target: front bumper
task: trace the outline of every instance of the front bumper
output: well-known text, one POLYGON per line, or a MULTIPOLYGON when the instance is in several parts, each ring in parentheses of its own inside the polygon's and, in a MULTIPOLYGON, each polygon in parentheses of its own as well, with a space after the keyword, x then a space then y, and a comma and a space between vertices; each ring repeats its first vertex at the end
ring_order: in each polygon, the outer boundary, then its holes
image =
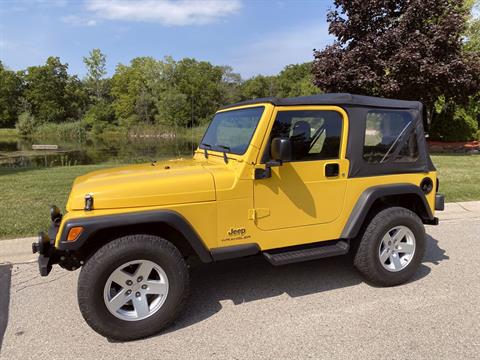
POLYGON ((52 265, 56 262, 58 257, 55 248, 54 241, 55 243, 56 234, 58 231, 58 227, 56 224, 52 223, 47 234, 41 231, 38 235, 37 241, 32 244, 32 253, 39 253, 38 263, 41 276, 48 276, 52 268, 52 265))
POLYGON ((50 208, 50 217, 52 220, 47 235, 43 232, 38 233, 38 240, 32 244, 32 251, 34 254, 38 252, 39 253, 38 260, 38 267, 42 276, 47 276, 52 269, 52 265, 57 261, 57 252, 55 249, 55 241, 62 218, 62 214, 59 208, 54 205, 50 208))
POLYGON ((55 243, 60 226, 63 217, 58 208, 53 206, 51 210, 51 217, 52 221, 47 233, 41 232, 39 233, 37 241, 32 244, 32 253, 39 253, 38 263, 41 276, 48 276, 54 264, 58 264, 63 268, 72 271, 80 267, 84 263, 77 256, 78 248, 71 246, 73 244, 68 243, 67 246, 61 242, 59 246, 55 248, 55 243))
POLYGON ((47 234, 41 231, 39 234, 36 242, 32 243, 32 251, 34 254, 38 252, 39 254, 38 263, 41 276, 47 276, 50 272, 54 263, 58 262, 58 253, 55 248, 55 241, 59 228, 62 219, 62 215, 59 208, 53 205, 50 210, 51 218, 52 221, 47 234))

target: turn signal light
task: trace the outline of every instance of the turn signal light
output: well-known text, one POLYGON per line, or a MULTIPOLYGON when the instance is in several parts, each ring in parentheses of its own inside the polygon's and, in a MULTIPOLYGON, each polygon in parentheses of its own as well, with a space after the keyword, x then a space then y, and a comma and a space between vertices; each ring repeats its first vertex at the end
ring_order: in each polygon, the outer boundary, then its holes
POLYGON ((83 231, 83 227, 79 226, 80 227, 72 227, 69 231, 67 237, 67 241, 76 241, 79 236, 82 232, 83 231))

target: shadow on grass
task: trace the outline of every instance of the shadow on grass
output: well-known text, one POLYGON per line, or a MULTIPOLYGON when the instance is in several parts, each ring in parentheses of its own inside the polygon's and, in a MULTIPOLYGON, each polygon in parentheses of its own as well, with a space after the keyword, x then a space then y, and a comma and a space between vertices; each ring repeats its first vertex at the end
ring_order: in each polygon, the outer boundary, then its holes
MULTIPOLYGON (((191 269, 191 293, 190 300, 183 315, 171 326, 166 329, 163 334, 169 333, 198 323, 214 315, 222 310, 221 301, 230 300, 236 305, 286 294, 293 298, 311 294, 325 292, 357 285, 365 281, 360 274, 356 271, 349 256, 343 256, 276 267, 272 266, 261 256, 245 258, 210 264, 201 264, 191 269)), ((438 246, 438 241, 427 235, 427 246, 423 262, 410 282, 419 280, 427 276, 432 270, 425 263, 439 264, 441 261, 449 259, 444 250, 438 246)))

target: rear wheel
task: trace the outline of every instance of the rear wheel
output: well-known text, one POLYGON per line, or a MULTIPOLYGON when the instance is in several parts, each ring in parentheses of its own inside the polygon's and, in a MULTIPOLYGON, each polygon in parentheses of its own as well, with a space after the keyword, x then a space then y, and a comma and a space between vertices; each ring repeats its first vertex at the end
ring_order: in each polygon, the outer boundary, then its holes
POLYGON ((176 247, 164 239, 150 235, 130 235, 115 240, 100 248, 86 263, 82 269, 78 284, 78 299, 81 312, 88 324, 96 331, 102 335, 115 340, 126 341, 146 337, 157 333, 171 323, 178 315, 186 302, 189 278, 187 268, 182 256, 176 247))
POLYGON ((422 261, 425 249, 425 229, 419 217, 413 212, 405 208, 397 207, 392 207, 380 211, 370 222, 363 233, 354 259, 354 263, 357 269, 372 283, 383 286, 393 286, 406 282, 414 275, 422 261))

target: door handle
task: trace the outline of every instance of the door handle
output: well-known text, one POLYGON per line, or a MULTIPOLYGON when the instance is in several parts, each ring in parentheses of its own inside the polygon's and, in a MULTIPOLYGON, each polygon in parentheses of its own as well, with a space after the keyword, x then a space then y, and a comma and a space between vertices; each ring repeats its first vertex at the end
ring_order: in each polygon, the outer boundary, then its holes
POLYGON ((325 165, 325 177, 338 177, 339 175, 339 164, 337 163, 329 163, 325 165))

